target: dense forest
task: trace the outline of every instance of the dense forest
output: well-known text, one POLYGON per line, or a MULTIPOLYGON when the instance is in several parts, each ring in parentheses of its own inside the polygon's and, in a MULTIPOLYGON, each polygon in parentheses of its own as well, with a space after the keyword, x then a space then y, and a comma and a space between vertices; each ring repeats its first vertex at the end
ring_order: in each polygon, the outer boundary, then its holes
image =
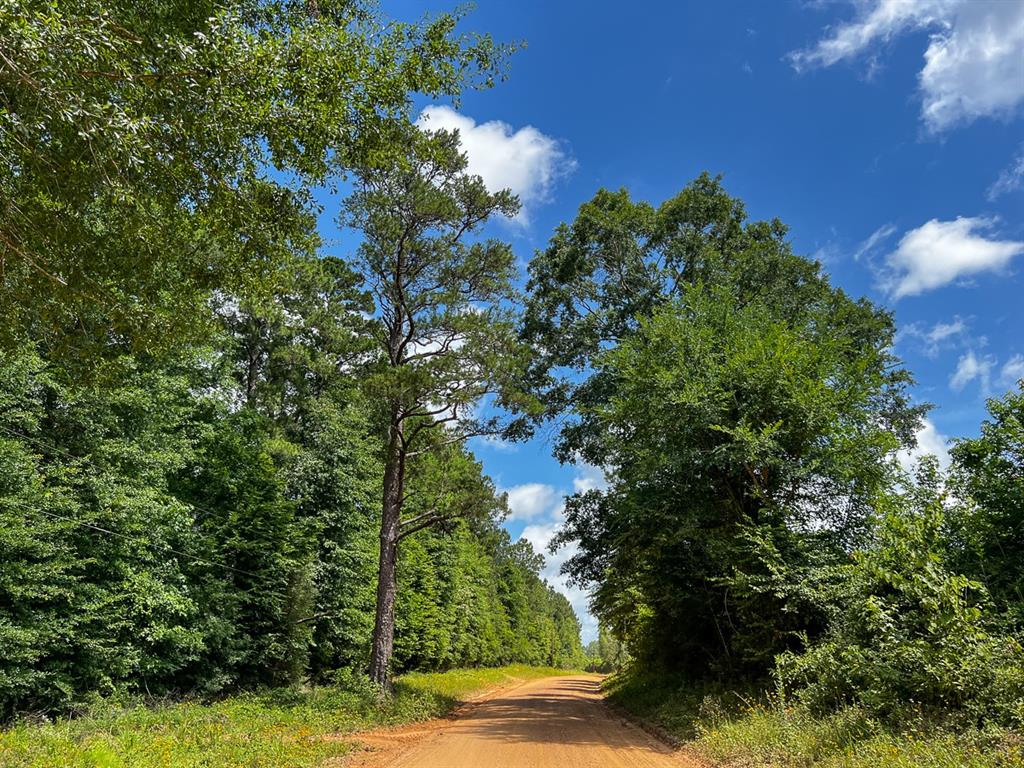
POLYGON ((752 221, 718 176, 704 174, 658 205, 624 191, 599 190, 534 256, 522 281, 510 244, 484 236, 487 222, 515 215, 519 200, 467 173, 457 133, 422 130, 410 118, 415 98, 450 99, 500 80, 511 49, 460 30, 460 15, 402 24, 355 0, 87 0, 43 6, 22 0, 0 8, 0 553, 0 717, 67 710, 96 694, 201 695, 327 679, 336 669, 359 669, 386 687, 393 672, 507 664, 582 666, 580 626, 568 600, 542 580, 543 556, 501 527, 508 504, 469 449, 473 438, 522 439, 541 425, 557 425, 556 459, 600 467, 608 485, 569 496, 558 543, 578 546, 565 572, 588 590, 601 627, 594 665, 637 680, 771 692, 777 702, 823 718, 854 711, 887 728, 922 721, 953 727, 1020 729, 1024 720, 1024 386, 989 402, 989 417, 975 438, 956 440, 948 470, 931 457, 904 467, 928 407, 914 399, 912 375, 894 353, 895 324, 888 310, 834 286, 820 263, 794 253, 782 221, 752 221), (343 256, 328 254, 317 223, 326 215, 352 236, 343 256))
POLYGON ((491 78, 503 52, 486 38, 456 36, 451 16, 414 26, 387 23, 372 8, 352 3, 198 3, 190 2, 3 6, 0 147, 4 165, 0 252, 3 349, 0 373, 0 713, 63 711, 92 693, 203 694, 316 679, 340 667, 366 668, 370 658, 382 537, 381 499, 402 424, 401 530, 387 543, 397 556, 389 621, 393 638, 382 671, 522 663, 573 665, 581 656, 578 622, 567 600, 539 579, 542 558, 499 526, 507 505, 460 438, 515 428, 461 408, 490 393, 513 398, 515 366, 497 364, 510 325, 500 304, 509 291, 510 250, 503 243, 461 245, 495 210, 512 211, 517 201, 468 178, 453 135, 419 136, 406 116, 412 92, 447 96, 491 78), (323 254, 309 189, 335 185, 348 174, 359 188, 332 212, 363 232, 363 245, 348 262, 323 254), (418 232, 394 233, 407 214, 421 216, 418 232), (383 285, 397 259, 407 259, 407 275, 383 285))

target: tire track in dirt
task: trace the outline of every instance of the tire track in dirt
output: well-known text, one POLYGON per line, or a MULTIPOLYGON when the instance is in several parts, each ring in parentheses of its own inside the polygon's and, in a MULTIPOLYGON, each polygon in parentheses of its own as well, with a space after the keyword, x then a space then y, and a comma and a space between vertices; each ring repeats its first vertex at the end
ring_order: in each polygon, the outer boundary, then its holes
POLYGON ((392 730, 371 732, 357 736, 367 750, 347 761, 346 766, 362 768, 702 768, 700 763, 667 745, 605 705, 600 691, 601 677, 593 674, 539 679, 490 695, 466 708, 456 717, 392 730))

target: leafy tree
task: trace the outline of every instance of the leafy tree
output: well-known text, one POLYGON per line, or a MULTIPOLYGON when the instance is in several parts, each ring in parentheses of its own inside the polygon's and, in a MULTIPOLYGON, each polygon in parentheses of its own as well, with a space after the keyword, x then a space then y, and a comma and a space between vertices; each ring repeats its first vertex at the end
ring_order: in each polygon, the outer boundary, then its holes
MULTIPOLYGON (((479 177, 467 176, 456 133, 413 134, 409 137, 407 162, 363 169, 347 209, 349 222, 360 228, 365 239, 359 250, 359 268, 378 303, 373 335, 380 352, 379 362, 368 378, 368 387, 384 406, 387 429, 384 469, 376 618, 370 664, 371 678, 384 685, 389 680, 394 631, 398 542, 415 532, 473 510, 471 504, 430 505, 403 519, 407 491, 406 475, 410 462, 433 451, 483 434, 515 434, 521 423, 479 413, 482 399, 491 398, 491 410, 522 405, 513 388, 522 353, 515 340, 513 316, 506 303, 512 296, 513 253, 507 244, 492 240, 468 240, 494 214, 514 215, 519 204, 508 191, 490 194, 479 177)), ((442 489, 441 500, 451 494, 442 489)))
POLYGON ((524 334, 541 353, 534 382, 548 391, 547 401, 572 407, 555 452, 562 460, 583 460, 602 467, 611 480, 607 491, 592 491, 570 498, 561 541, 579 540, 579 551, 566 566, 577 581, 597 585, 594 604, 600 618, 648 662, 685 667, 693 674, 764 672, 777 652, 799 644, 800 632, 820 633, 826 620, 816 586, 865 534, 874 499, 889 483, 889 455, 912 436, 920 411, 908 405, 904 389, 910 377, 890 355, 893 324, 888 314, 831 286, 817 264, 791 253, 781 222, 747 222, 742 203, 726 194, 718 181, 704 175, 659 208, 631 201, 626 193, 600 192, 533 262, 524 334))
POLYGON ((271 292, 281 260, 293 252, 312 252, 318 244, 308 185, 318 185, 361 162, 401 151, 393 136, 408 120, 411 93, 454 95, 468 84, 489 84, 503 53, 488 38, 455 35, 456 16, 444 15, 414 26, 386 21, 374 5, 356 0, 322 0, 306 3, 277 0, 91 0, 45 4, 16 0, 0 6, 0 194, 6 202, 0 213, 1 308, 7 345, 18 343, 20 331, 29 330, 48 348, 86 360, 111 348, 147 351, 205 333, 204 302, 211 288, 271 292))
POLYGON ((960 439, 951 450, 953 484, 962 502, 955 506, 951 522, 957 544, 956 566, 985 585, 997 608, 1007 613, 1017 628, 1024 627, 1024 384, 1002 398, 988 400, 990 418, 982 423, 980 437, 973 439, 960 439))
POLYGON ((199 657, 205 642, 199 586, 189 578, 191 561, 186 555, 198 556, 199 541, 193 529, 191 510, 173 496, 166 480, 190 462, 199 427, 190 391, 198 380, 187 375, 143 370, 132 359, 121 359, 106 365, 103 385, 69 387, 31 348, 0 359, 0 529, 5 554, 0 568, 0 643, 5 649, 0 666, 0 714, 70 705, 86 691, 110 693, 126 678, 156 693, 173 688, 173 674, 199 657), (111 378, 121 383, 111 389, 111 378))

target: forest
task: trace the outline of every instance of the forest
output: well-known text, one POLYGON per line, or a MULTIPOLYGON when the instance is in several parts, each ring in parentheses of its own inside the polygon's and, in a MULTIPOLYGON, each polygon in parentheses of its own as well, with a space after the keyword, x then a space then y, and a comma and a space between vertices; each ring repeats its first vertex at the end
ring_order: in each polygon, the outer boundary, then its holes
MULTIPOLYGON (((473 21, 460 12, 402 24, 363 0, 83 0, 74 4, 9 0, 0 10, 0 722, 71 715, 105 698, 220 701, 226 696, 366 676, 386 692, 401 673, 515 665, 612 670, 611 699, 677 733, 702 738, 706 754, 727 762, 750 724, 814 723, 817 755, 917 730, 1003 765, 1019 764, 1024 712, 1024 382, 991 401, 978 436, 955 440, 948 469, 929 456, 904 467, 928 407, 913 395, 913 375, 894 352, 895 320, 886 308, 834 286, 820 261, 795 253, 781 220, 755 220, 713 172, 680 183, 676 196, 652 203, 625 189, 600 189, 547 238, 521 274, 513 248, 486 225, 516 215, 521 201, 471 174, 457 132, 426 129, 413 120, 416 99, 451 100, 502 81, 517 47, 462 30, 473 21), (607 485, 569 495, 555 544, 575 547, 564 573, 589 592, 601 639, 586 654, 571 602, 541 577, 545 555, 503 528, 509 502, 472 452, 473 439, 524 440, 541 428, 555 430, 555 458, 600 468, 607 485), (345 230, 344 256, 327 254, 323 218, 345 230)), ((735 765, 819 765, 763 761, 735 765)))

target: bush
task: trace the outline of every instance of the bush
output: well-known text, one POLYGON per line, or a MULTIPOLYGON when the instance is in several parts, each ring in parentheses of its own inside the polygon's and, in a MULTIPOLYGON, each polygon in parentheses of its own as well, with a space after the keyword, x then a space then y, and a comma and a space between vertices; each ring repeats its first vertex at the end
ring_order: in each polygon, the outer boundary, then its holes
POLYGON ((1024 651, 1016 638, 994 632, 986 611, 983 586, 947 569, 943 536, 943 498, 933 467, 925 467, 918 485, 886 502, 872 549, 856 554, 846 571, 840 610, 823 641, 803 653, 784 653, 777 659, 777 674, 783 695, 792 694, 812 713, 820 716, 855 705, 892 724, 908 723, 919 717, 1010 725, 1024 723, 1024 651))

